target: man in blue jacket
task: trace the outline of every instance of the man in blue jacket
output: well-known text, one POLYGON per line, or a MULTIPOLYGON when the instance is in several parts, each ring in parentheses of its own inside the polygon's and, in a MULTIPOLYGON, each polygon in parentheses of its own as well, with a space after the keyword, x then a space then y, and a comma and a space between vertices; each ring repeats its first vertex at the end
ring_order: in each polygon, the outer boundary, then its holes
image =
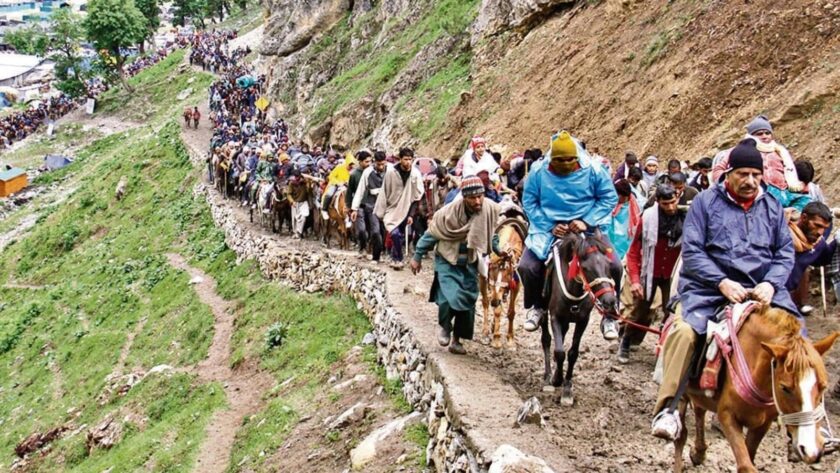
POLYGON ((742 302, 750 298, 800 316, 784 285, 794 265, 794 247, 783 209, 779 203, 762 189, 763 160, 754 140, 746 138, 732 150, 724 181, 698 195, 690 207, 683 226, 682 256, 683 263, 678 286, 680 302, 670 334, 666 340, 663 355, 663 377, 657 400, 652 428, 652 435, 672 441, 678 436, 681 428, 678 416, 669 405, 678 392, 680 384, 690 365, 698 334, 705 334, 708 322, 722 305, 742 302))
MULTIPOLYGON (((551 146, 545 158, 535 162, 524 184, 523 207, 530 223, 528 234, 525 242, 526 248, 518 268, 524 288, 524 305, 528 312, 524 328, 529 331, 535 331, 545 315, 547 300, 542 296, 545 283, 545 263, 555 239, 570 233, 593 231, 599 227, 610 223, 612 212, 619 200, 609 174, 600 164, 593 161, 568 132, 562 131, 552 137, 551 146)), ((614 320, 603 318, 601 329, 607 339, 618 338, 617 324, 614 320)), ((619 261, 615 257, 612 274, 617 285, 620 281, 622 269, 619 261)), ((616 292, 620 294, 620 288, 616 286, 616 292)))

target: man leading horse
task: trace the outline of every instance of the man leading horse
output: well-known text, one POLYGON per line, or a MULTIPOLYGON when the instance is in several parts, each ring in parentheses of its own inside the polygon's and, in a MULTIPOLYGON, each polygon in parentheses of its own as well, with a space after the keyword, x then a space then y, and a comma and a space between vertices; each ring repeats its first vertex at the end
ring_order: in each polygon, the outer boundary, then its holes
MULTIPOLYGON (((544 294, 546 266, 545 262, 556 239, 571 233, 583 233, 593 231, 608 223, 618 199, 613 183, 608 173, 600 164, 593 161, 568 132, 562 131, 552 137, 550 149, 545 158, 535 163, 525 183, 523 199, 523 207, 530 222, 525 251, 520 262, 519 271, 524 288, 524 305, 527 311, 527 319, 524 326, 527 331, 536 331, 545 315, 548 301, 544 294)), ((617 321, 605 317, 600 327, 605 338, 610 340, 618 338, 617 321)), ((621 263, 614 257, 610 269, 618 294, 622 271, 621 263)))

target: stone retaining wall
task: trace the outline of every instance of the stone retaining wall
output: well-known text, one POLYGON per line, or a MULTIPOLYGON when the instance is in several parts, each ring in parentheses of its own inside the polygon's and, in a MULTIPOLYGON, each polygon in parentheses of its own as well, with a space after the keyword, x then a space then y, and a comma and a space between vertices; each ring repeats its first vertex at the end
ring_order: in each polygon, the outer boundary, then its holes
MULTIPOLYGON (((437 367, 427 365, 427 354, 412 332, 388 300, 386 272, 364 267, 356 259, 325 250, 315 251, 303 251, 309 242, 299 242, 298 250, 278 237, 266 235, 249 225, 243 223, 231 203, 223 198, 211 187, 199 182, 194 189, 194 195, 207 201, 215 224, 224 231, 226 243, 238 256, 239 260, 254 259, 266 277, 305 292, 340 292, 352 296, 357 302, 358 308, 366 313, 371 321, 377 346, 378 360, 385 368, 389 379, 400 378, 403 383, 403 392, 408 402, 417 410, 427 414, 426 421, 430 436, 427 452, 428 461, 439 472, 486 472, 490 461, 476 455, 454 420, 452 406, 448 405, 443 377, 437 367)), ((199 169, 207 168, 203 158, 191 151, 191 158, 199 169)))

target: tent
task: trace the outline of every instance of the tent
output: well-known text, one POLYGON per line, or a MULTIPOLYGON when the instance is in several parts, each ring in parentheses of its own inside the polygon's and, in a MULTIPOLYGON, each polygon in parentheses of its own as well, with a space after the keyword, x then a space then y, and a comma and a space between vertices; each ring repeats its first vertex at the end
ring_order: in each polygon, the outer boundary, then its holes
POLYGON ((255 78, 253 76, 249 75, 244 75, 236 79, 236 81, 237 85, 241 88, 246 88, 255 84, 256 82, 255 78))
POLYGON ((44 165, 46 169, 50 171, 62 168, 72 163, 72 159, 65 156, 57 155, 46 155, 44 159, 44 165))

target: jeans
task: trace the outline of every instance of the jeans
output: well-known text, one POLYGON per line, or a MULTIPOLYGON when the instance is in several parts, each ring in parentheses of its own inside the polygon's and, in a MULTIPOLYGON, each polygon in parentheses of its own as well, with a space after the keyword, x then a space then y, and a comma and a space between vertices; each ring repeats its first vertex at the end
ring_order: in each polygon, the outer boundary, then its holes
POLYGON ((401 224, 391 231, 390 235, 392 243, 391 252, 392 259, 397 262, 402 262, 404 258, 407 220, 401 223, 401 224))

